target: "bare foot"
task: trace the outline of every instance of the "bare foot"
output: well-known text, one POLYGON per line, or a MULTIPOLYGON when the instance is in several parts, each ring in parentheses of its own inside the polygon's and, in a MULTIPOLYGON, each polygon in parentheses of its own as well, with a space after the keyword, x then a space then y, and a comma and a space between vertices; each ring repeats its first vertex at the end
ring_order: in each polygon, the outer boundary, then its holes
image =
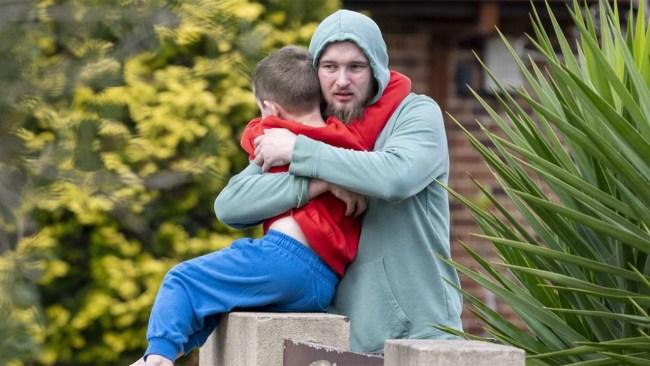
POLYGON ((138 359, 136 362, 135 362, 130 365, 131 366, 146 366, 145 362, 143 358, 138 359))
POLYGON ((148 356, 144 365, 149 366, 173 366, 174 362, 164 357, 157 355, 152 354, 148 356))

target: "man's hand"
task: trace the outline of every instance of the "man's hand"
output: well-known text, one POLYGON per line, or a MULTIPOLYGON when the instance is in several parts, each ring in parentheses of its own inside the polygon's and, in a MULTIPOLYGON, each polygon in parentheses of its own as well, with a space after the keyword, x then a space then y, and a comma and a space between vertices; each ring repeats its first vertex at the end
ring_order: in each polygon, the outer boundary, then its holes
POLYGON ((293 150, 296 139, 296 135, 287 129, 279 128, 266 129, 264 135, 259 136, 254 140, 255 152, 255 163, 261 167, 263 172, 267 171, 273 166, 281 166, 290 164, 293 150))
POLYGON ((366 210, 368 201, 366 196, 346 190, 332 183, 328 183, 328 191, 336 197, 341 200, 346 204, 346 209, 345 216, 352 216, 357 217, 360 215, 366 210))

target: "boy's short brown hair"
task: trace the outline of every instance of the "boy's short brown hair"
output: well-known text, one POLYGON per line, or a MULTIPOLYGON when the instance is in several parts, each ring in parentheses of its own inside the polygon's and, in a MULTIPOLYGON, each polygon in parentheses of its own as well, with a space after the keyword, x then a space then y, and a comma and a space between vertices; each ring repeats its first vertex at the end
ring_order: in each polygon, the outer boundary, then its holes
POLYGON ((320 105, 320 85, 317 73, 313 66, 312 58, 306 49, 296 46, 286 46, 269 55, 257 64, 252 78, 255 97, 261 101, 272 101, 277 103, 289 112, 296 113, 304 113, 312 110, 320 105))

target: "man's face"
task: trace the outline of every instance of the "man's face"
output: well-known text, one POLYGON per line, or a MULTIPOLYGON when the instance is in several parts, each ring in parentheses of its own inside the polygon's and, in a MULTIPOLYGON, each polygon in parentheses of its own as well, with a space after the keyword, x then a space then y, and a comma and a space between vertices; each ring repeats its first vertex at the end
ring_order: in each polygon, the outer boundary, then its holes
POLYGON ((354 42, 345 41, 330 44, 323 52, 318 64, 318 75, 323 96, 327 104, 327 115, 333 115, 343 122, 348 123, 362 116, 365 104, 370 99, 372 90, 372 73, 367 59, 358 46, 354 42))

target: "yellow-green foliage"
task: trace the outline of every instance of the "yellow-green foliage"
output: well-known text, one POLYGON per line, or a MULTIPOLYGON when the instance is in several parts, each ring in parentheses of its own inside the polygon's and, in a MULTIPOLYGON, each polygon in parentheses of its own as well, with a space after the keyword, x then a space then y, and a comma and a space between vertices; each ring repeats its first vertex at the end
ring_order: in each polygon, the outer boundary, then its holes
MULTIPOLYGON (((147 1, 128 0, 84 1, 40 1, 27 5, 23 15, 36 14, 36 21, 13 30, 9 51, 16 59, 3 61, 15 72, 0 73, 0 85, 10 91, 0 99, 0 109, 8 122, 1 127, 0 173, 0 240, 9 244, 0 246, 0 274, 6 276, 21 250, 36 253, 27 259, 35 269, 28 274, 11 274, 27 287, 2 285, 0 296, 10 299, 0 311, 0 326, 21 324, 43 348, 36 356, 41 364, 107 365, 128 364, 144 350, 147 316, 164 272, 181 260, 222 248, 242 233, 226 228, 215 219, 212 207, 214 199, 229 177, 248 163, 237 145, 240 129, 257 113, 248 75, 254 63, 270 51, 286 44, 306 44, 318 21, 337 6, 336 1, 253 1, 245 0, 147 1), (27 300, 19 302, 16 288, 26 288, 27 300), (1 316, 7 307, 21 318, 1 316), (38 323, 38 308, 45 321, 38 323), (37 277, 38 288, 31 285, 37 277)), ((0 28, 0 36, 9 34, 9 28, 0 28)))

